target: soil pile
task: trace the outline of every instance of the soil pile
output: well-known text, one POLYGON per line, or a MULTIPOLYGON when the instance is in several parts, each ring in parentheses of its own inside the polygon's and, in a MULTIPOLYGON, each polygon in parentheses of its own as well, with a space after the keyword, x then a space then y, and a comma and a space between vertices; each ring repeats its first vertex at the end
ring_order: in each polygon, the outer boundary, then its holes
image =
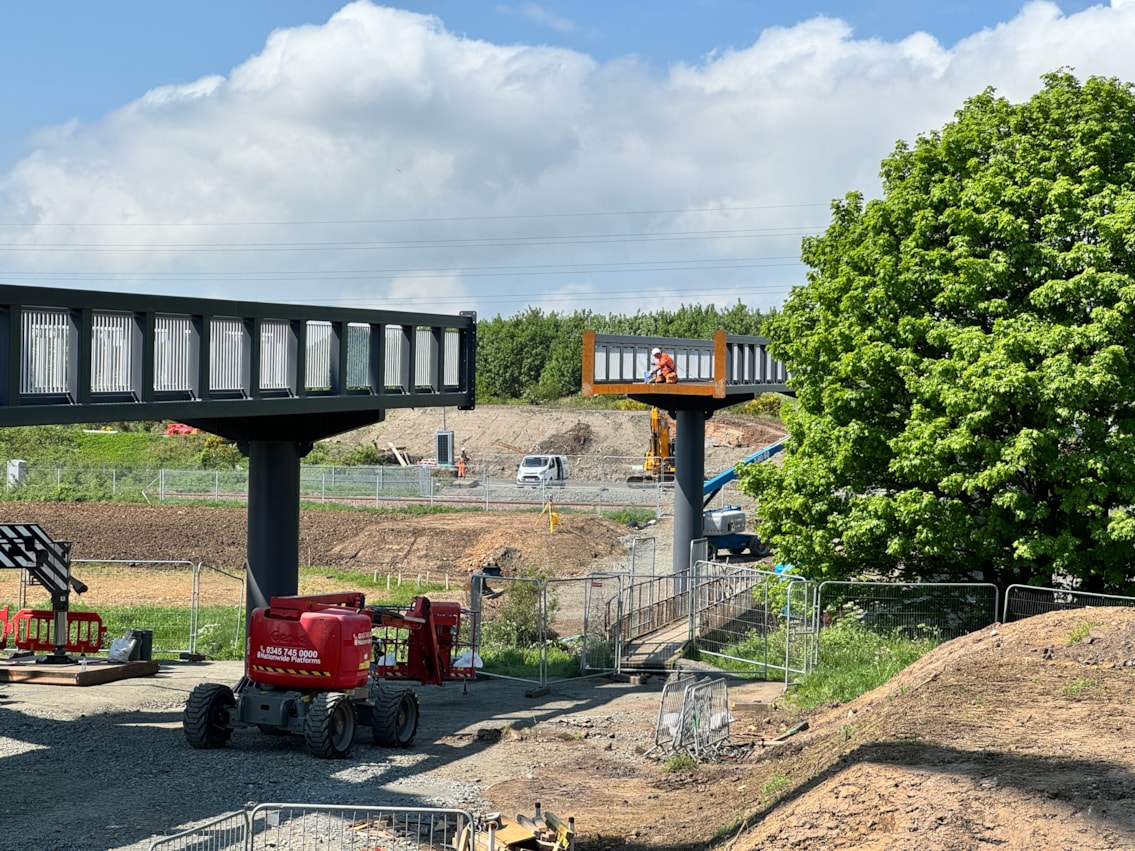
MULTIPOLYGON (((398 572, 465 575, 495 560, 493 556, 506 546, 516 553, 512 563, 518 569, 538 568, 557 576, 581 576, 626 556, 624 540, 631 530, 603 517, 587 514, 562 514, 556 532, 549 532, 547 517, 535 513, 481 512, 411 515, 364 512, 307 510, 300 512, 300 565, 334 567, 389 575, 398 572)), ((247 509, 173 505, 6 503, 5 523, 37 523, 52 539, 72 542, 72 559, 141 560, 183 560, 236 569, 245 564, 247 548, 247 509)))

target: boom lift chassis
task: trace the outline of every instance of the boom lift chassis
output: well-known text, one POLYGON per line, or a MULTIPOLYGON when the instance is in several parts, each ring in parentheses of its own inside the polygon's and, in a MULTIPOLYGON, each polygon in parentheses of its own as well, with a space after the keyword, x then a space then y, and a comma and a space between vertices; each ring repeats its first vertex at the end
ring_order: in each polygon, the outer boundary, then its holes
POLYGON ((269 607, 255 610, 251 619, 244 675, 234 690, 223 684, 201 683, 191 693, 183 713, 183 730, 190 746, 201 749, 226 747, 235 728, 254 726, 267 735, 302 735, 310 755, 321 758, 343 758, 349 753, 358 726, 369 727, 376 745, 405 749, 412 745, 419 723, 419 702, 413 690, 390 685, 385 681, 417 679, 423 684, 442 685, 445 681, 474 679, 476 621, 470 620, 463 640, 460 619, 476 617, 457 603, 435 602, 416 596, 408 610, 379 606, 366 607, 363 593, 353 593, 271 598, 269 607), (463 649, 468 668, 454 665, 454 653, 463 649))

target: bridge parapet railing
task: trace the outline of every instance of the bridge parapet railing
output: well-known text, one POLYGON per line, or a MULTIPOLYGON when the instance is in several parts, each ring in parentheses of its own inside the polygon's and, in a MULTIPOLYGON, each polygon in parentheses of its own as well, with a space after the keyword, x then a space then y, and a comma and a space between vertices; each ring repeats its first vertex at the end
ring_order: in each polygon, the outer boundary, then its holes
POLYGON ((0 425, 103 421, 119 419, 193 419, 208 401, 210 415, 234 416, 232 409, 218 407, 251 400, 306 399, 353 410, 382 396, 389 407, 410 406, 404 397, 431 395, 433 405, 472 406, 474 397, 475 314, 447 315, 106 293, 48 288, 0 286, 0 425))
POLYGON ((715 332, 712 339, 696 339, 598 334, 588 329, 583 335, 583 395, 630 393, 629 385, 638 385, 640 391, 652 366, 651 350, 657 347, 674 358, 679 387, 688 392, 692 386, 704 385, 706 395, 725 397, 732 389, 747 392, 785 392, 788 375, 785 365, 768 354, 766 337, 731 335, 721 330, 715 332))

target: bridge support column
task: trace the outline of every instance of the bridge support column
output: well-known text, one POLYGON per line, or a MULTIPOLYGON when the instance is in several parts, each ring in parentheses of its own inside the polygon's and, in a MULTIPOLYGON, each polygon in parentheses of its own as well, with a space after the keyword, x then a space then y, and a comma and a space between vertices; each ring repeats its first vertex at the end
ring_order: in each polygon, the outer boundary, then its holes
POLYGON ((248 525, 247 538, 248 568, 246 584, 247 592, 247 611, 266 606, 271 596, 294 595, 298 593, 300 472, 300 460, 311 448, 310 442, 250 440, 247 445, 249 465, 248 525))
MULTIPOLYGON (((674 524, 672 564, 675 575, 690 568, 690 543, 703 535, 703 515, 702 511, 705 461, 704 452, 706 411, 693 409, 676 411, 674 524)), ((684 583, 674 591, 685 590, 684 583)))

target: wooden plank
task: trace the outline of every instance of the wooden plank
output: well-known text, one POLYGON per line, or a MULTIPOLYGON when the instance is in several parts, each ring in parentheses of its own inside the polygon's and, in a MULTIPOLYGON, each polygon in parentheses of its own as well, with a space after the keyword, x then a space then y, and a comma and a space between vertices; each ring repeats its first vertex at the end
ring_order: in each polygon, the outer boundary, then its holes
POLYGON ((33 660, 0 661, 0 682, 71 686, 92 686, 132 678, 150 676, 157 673, 160 668, 159 661, 140 661, 117 664, 100 660, 89 660, 85 671, 77 664, 56 665, 39 663, 33 660))

